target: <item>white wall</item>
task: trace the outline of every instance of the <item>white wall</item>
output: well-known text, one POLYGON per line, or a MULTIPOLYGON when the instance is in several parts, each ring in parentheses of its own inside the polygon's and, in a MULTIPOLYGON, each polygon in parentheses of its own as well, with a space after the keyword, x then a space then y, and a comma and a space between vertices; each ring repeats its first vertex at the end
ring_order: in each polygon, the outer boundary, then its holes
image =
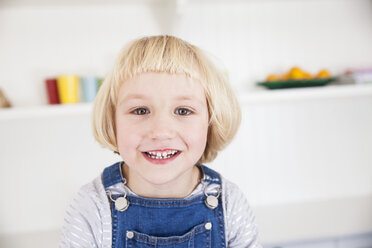
POLYGON ((34 117, 0 121, 0 149, 1 153, 0 160, 0 173, 1 177, 0 184, 1 201, 0 220, 0 233, 30 232, 36 230, 42 230, 57 229, 61 226, 66 208, 82 185, 87 183, 97 176, 105 166, 118 160, 111 152, 102 149, 94 141, 91 130, 89 111, 85 113, 71 114, 55 116, 34 117))
POLYGON ((327 68, 336 73, 355 67, 366 67, 372 65, 372 2, 368 0, 296 0, 206 1, 188 1, 178 9, 166 1, 109 1, 104 3, 97 1, 92 3, 57 0, 51 1, 16 0, 0 2, 0 84, 14 104, 20 106, 45 104, 46 98, 43 81, 46 77, 69 73, 104 76, 110 68, 119 49, 128 41, 140 36, 164 33, 177 35, 203 48, 215 56, 219 63, 225 65, 236 89, 250 89, 257 80, 262 80, 268 73, 282 73, 296 64, 313 73, 322 68, 327 68))
MULTIPOLYGON (((244 191, 257 214, 257 218, 261 228, 263 241, 284 241, 309 238, 326 237, 343 234, 354 234, 360 231, 372 231, 371 212, 368 206, 372 206, 372 154, 371 150, 372 144, 372 97, 371 95, 338 98, 302 99, 248 103, 242 99, 243 117, 242 125, 235 140, 210 166, 238 185, 244 191), (281 227, 283 219, 287 222, 285 228, 281 227), (322 228, 313 229, 320 223, 322 228), (354 200, 361 197, 360 203, 354 200), (342 202, 342 207, 337 203, 342 202), (336 215, 326 216, 331 213, 336 215), (333 221, 324 220, 329 218, 333 221)), ((0 245, 3 240, 2 235, 14 235, 5 237, 17 237, 15 233, 22 233, 29 237, 39 237, 34 232, 57 230, 61 227, 66 208, 79 188, 100 174, 103 168, 120 159, 107 150, 100 148, 91 135, 89 104, 87 109, 79 112, 67 111, 60 114, 20 115, 10 118, 0 115, 0 193, 1 197, 0 212, 0 245)))
POLYGON ((319 99, 297 100, 244 105, 242 126, 235 140, 217 159, 214 164, 222 171, 226 177, 230 177, 242 187, 253 205, 263 205, 337 198, 359 195, 372 195, 372 96, 334 99, 319 99))

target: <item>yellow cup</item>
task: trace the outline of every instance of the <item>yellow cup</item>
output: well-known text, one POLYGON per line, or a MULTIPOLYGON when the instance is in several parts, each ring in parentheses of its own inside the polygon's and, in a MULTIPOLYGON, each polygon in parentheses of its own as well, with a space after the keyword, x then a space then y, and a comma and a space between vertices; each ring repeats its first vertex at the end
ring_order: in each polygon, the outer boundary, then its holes
POLYGON ((67 103, 77 103, 79 98, 79 89, 78 85, 79 83, 79 79, 77 75, 62 75, 64 76, 59 76, 57 79, 57 84, 59 97, 60 99, 60 103, 64 104, 67 103))

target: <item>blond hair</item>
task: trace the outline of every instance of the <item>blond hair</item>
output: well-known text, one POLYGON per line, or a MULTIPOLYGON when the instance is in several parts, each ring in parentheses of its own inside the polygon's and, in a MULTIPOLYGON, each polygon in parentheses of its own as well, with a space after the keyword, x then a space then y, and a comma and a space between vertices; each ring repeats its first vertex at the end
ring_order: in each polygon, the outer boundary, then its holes
POLYGON ((213 161, 217 155, 217 153, 229 144, 237 132, 241 119, 241 110, 237 99, 229 85, 226 77, 204 54, 199 48, 187 42, 175 37, 167 35, 145 37, 131 42, 121 50, 112 70, 104 80, 95 100, 93 110, 93 131, 95 139, 104 147, 108 148, 118 154, 116 135, 115 115, 118 93, 121 85, 127 80, 141 73, 150 72, 164 72, 172 74, 181 73, 198 80, 201 82, 205 92, 209 116, 209 127, 206 147, 202 156, 198 162, 199 164, 213 161))

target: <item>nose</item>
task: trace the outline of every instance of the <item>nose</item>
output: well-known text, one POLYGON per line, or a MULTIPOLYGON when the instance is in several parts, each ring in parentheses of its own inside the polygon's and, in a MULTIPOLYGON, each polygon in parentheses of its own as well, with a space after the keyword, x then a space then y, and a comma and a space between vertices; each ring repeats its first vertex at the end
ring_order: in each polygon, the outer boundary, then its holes
POLYGON ((148 134, 150 139, 155 140, 165 140, 174 138, 176 132, 175 131, 175 126, 173 122, 172 117, 168 116, 165 114, 157 114, 159 115, 155 115, 152 117, 152 121, 149 128, 149 132, 148 134))

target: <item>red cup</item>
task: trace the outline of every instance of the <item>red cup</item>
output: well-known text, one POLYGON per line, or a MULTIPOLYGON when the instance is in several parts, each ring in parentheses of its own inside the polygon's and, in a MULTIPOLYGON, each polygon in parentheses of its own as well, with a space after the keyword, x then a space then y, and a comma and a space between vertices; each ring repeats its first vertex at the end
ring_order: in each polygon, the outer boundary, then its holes
POLYGON ((57 80, 56 78, 49 78, 51 79, 46 79, 45 81, 47 92, 49 103, 50 104, 59 104, 60 102, 58 93, 57 80))

